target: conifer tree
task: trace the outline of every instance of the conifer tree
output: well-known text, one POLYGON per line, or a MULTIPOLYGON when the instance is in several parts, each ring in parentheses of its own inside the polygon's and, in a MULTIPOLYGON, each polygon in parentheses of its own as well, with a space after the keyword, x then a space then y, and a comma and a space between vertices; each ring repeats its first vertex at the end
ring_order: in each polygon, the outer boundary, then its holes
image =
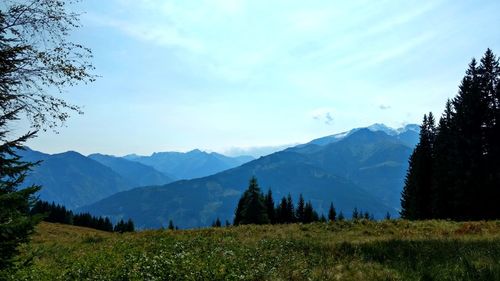
POLYGON ((245 201, 245 199, 243 195, 239 200, 237 206, 237 207, 235 211, 235 217, 233 221, 233 225, 238 225, 242 219, 242 211, 244 207, 245 201))
POLYGON ((456 200, 456 194, 453 189, 454 183, 454 166, 458 157, 454 139, 456 138, 454 127, 453 129, 452 117, 454 113, 452 104, 450 100, 448 100, 445 107, 445 110, 438 123, 436 137, 434 147, 433 174, 432 191, 432 197, 431 201, 433 217, 443 219, 451 218, 456 200))
POLYGON ((235 220, 234 225, 244 224, 265 224, 269 223, 269 219, 267 214, 267 210, 263 194, 261 192, 255 177, 252 177, 250 180, 249 186, 242 196, 238 205, 236 212, 235 220))
POLYGON ((300 194, 299 197, 299 201, 298 201, 296 210, 295 215, 298 222, 306 223, 305 220, 305 203, 302 194, 300 194))
POLYGON ((125 223, 122 218, 121 220, 116 223, 114 227, 114 232, 122 233, 125 232, 125 223))
POLYGON ((445 110, 436 129, 433 128, 432 118, 424 119, 419 142, 410 158, 408 171, 402 196, 402 217, 412 219, 441 218, 460 220, 495 219, 500 218, 500 205, 497 201, 500 196, 500 136, 499 89, 500 69, 498 60, 489 48, 478 64, 476 60, 472 60, 460 85, 457 96, 446 104, 445 110))
POLYGON ((288 223, 287 218, 287 202, 286 197, 283 197, 280 201, 280 202, 277 206, 275 211, 277 223, 283 224, 284 223, 288 223))
POLYGON ((352 219, 354 220, 358 220, 360 217, 359 211, 358 211, 357 207, 355 207, 352 213, 352 219))
POLYGON ((432 113, 428 115, 424 115, 423 121, 421 126, 419 142, 410 157, 408 170, 402 194, 402 206, 401 217, 409 219, 423 219, 430 218, 432 213, 432 207, 431 196, 433 180, 433 149, 436 130, 432 113))
POLYGON ((268 217, 271 224, 277 223, 276 222, 275 206, 274 208, 275 203, 273 198, 271 189, 269 189, 265 197, 265 201, 267 212, 268 217))
POLYGON ((317 214, 314 210, 311 202, 309 201, 305 204, 304 208, 303 221, 303 223, 310 223, 318 220, 319 219, 317 214))
MULTIPOLYGON (((9 266, 13 257, 17 252, 18 245, 28 240, 28 235, 32 233, 34 227, 41 218, 30 216, 30 209, 33 205, 35 200, 34 195, 41 187, 35 186, 30 186, 22 189, 22 185, 27 173, 36 164, 22 161, 20 157, 16 154, 16 150, 23 149, 23 144, 35 134, 30 133, 12 140, 7 140, 7 135, 9 131, 7 127, 8 122, 16 120, 16 116, 20 109, 12 111, 5 111, 5 109, 0 107, 0 238, 0 254, 0 270, 9 266)), ((7 98, 7 93, 1 93, 1 98, 7 98)), ((4 55, 0 55, 0 59, 5 59, 4 55)), ((3 70, 0 70, 0 76, 3 70)))
MULTIPOLYGON (((315 219, 314 210, 312 206, 311 201, 308 201, 304 207, 304 213, 303 222, 306 223, 310 223, 314 221, 315 221, 315 219)), ((317 217, 317 214, 316 215, 317 217)))
POLYGON ((296 221, 295 213, 295 209, 292 198, 290 193, 289 193, 286 200, 286 217, 287 223, 292 223, 296 221))
POLYGON ((481 90, 481 85, 478 73, 477 62, 473 59, 459 88, 459 93, 453 100, 453 105, 455 109, 454 122, 455 128, 459 137, 455 140, 456 144, 456 148, 459 152, 456 167, 456 177, 454 181, 454 188, 457 196, 456 203, 457 204, 454 217, 461 220, 470 220, 476 217, 478 209, 474 208, 479 204, 477 188, 484 188, 484 183, 482 177, 483 168, 482 163, 483 145, 482 141, 484 134, 483 122, 485 121, 486 105, 486 98, 481 90))
POLYGON ((323 223, 326 223, 327 221, 327 219, 324 214, 321 214, 319 221, 323 223))
POLYGON ((391 215, 388 211, 385 216, 385 220, 391 220, 391 215))
POLYGON ((135 226, 131 218, 129 218, 127 222, 127 232, 134 232, 135 230, 135 226))
POLYGON ((333 202, 331 202, 328 214, 328 219, 330 222, 334 222, 336 219, 336 211, 334 207, 333 202))
POLYGON ((500 142, 498 127, 500 120, 498 115, 500 106, 499 92, 498 88, 500 81, 500 65, 498 60, 491 50, 488 48, 480 62, 478 69, 479 81, 482 93, 481 96, 484 100, 485 111, 483 117, 482 127, 483 131, 482 142, 482 156, 481 167, 482 175, 478 175, 483 180, 484 192, 477 192, 477 202, 476 207, 479 213, 475 219, 492 219, 500 217, 500 207, 496 196, 500 195, 499 189, 500 167, 499 152, 500 142))
POLYGON ((363 219, 368 220, 370 220, 370 215, 368 211, 365 211, 363 215, 363 219))
POLYGON ((317 211, 313 209, 312 222, 316 222, 320 221, 320 217, 317 211))
POLYGON ((172 219, 170 219, 169 222, 168 226, 168 230, 175 230, 175 227, 172 219))
POLYGON ((500 145, 493 145, 500 143, 500 79, 498 76, 497 79, 495 94, 495 101, 496 107, 494 110, 495 114, 495 122, 490 132, 490 142, 492 145, 490 146, 491 150, 490 156, 488 160, 488 164, 491 169, 489 173, 491 175, 488 184, 491 195, 488 201, 488 205, 490 209, 488 213, 491 213, 493 218, 498 219, 500 218, 500 207, 498 207, 498 203, 497 198, 500 198, 500 145))
POLYGON ((345 217, 342 211, 340 211, 337 217, 337 220, 340 221, 344 221, 345 219, 345 217))

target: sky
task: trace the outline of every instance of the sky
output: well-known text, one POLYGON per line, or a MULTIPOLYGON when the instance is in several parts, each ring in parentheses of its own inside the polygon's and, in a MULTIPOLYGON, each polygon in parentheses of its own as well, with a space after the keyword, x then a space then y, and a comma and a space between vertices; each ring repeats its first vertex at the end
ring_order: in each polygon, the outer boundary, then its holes
POLYGON ((115 155, 134 153, 145 155, 160 151, 188 151, 196 148, 230 154, 247 154, 304 142, 320 137, 379 122, 397 128, 409 123, 420 123, 424 113, 431 111, 439 117, 447 99, 456 95, 458 85, 472 57, 479 58, 488 47, 500 54, 500 0, 470 1, 395 1, 308 1, 210 0, 190 1, 144 0, 86 0, 71 8, 81 12, 82 27, 72 33, 73 40, 93 49, 95 73, 100 76, 95 83, 70 88, 61 96, 69 102, 82 106, 85 115, 74 114, 58 132, 42 132, 27 144, 32 148, 50 153, 74 150, 86 154, 97 152, 115 155))

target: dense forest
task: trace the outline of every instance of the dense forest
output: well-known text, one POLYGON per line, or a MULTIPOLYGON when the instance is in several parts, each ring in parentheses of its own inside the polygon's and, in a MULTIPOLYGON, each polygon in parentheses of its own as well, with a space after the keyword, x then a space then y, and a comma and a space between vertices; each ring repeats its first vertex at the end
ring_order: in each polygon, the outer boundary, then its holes
POLYGON ((459 87, 458 95, 446 103, 445 110, 437 124, 432 113, 424 116, 420 134, 420 140, 409 160, 409 166, 402 195, 402 206, 401 217, 409 219, 442 219, 467 220, 500 219, 500 205, 497 200, 500 196, 500 72, 499 61, 489 48, 480 61, 472 60, 459 87))
POLYGON ((32 216, 40 215, 44 221, 78 226, 87 227, 110 232, 117 232, 121 233, 126 232, 133 232, 135 228, 132 220, 128 219, 127 221, 121 220, 114 226, 108 217, 97 217, 87 213, 74 214, 64 206, 39 200, 34 205, 30 212, 32 216))

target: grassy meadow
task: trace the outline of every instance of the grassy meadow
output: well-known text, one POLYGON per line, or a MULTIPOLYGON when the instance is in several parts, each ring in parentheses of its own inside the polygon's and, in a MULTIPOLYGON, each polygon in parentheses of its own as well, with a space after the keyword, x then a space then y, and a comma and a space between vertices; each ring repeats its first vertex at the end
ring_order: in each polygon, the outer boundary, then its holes
POLYGON ((432 221, 412 222, 401 220, 375 222, 362 220, 354 222, 349 221, 324 224, 320 223, 305 225, 295 224, 272 226, 247 226, 174 231, 156 230, 122 234, 112 233, 65 225, 41 223, 32 239, 31 243, 22 247, 17 271, 8 274, 7 280, 224 280, 489 280, 500 280, 500 221, 459 223, 444 221, 432 221))

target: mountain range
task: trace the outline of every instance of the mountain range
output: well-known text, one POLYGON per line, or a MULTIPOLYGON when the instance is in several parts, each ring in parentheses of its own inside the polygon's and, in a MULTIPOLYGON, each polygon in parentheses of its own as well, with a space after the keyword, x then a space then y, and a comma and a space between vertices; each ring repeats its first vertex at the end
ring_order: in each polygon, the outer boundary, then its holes
MULTIPOLYGON (((125 158, 100 154, 92 154, 87 157, 75 151, 71 151, 55 154, 48 154, 33 150, 29 148, 19 150, 18 154, 26 161, 43 161, 33 169, 26 178, 26 185, 36 184, 43 186, 38 195, 42 200, 64 204, 68 209, 73 209, 90 204, 118 192, 141 186, 161 185, 171 182, 175 179, 182 179, 186 175, 193 175, 200 173, 218 172, 238 165, 253 158, 245 157, 230 158, 219 154, 196 151, 185 153, 154 153, 149 162, 158 167, 162 167, 162 157, 154 156, 175 155, 178 159, 168 162, 175 164, 175 167, 185 167, 171 170, 173 175, 169 176, 151 166, 143 164, 138 161, 127 160, 130 156, 125 158)), ((141 161, 149 157, 140 157, 141 161)))
POLYGON ((159 186, 141 187, 118 193, 77 210, 88 211, 94 214, 107 216, 116 219, 131 217, 139 228, 154 228, 166 225, 171 218, 181 227, 188 228, 206 226, 218 217, 223 220, 232 220, 235 207, 239 197, 246 188, 250 177, 256 176, 264 191, 271 187, 276 201, 290 193, 296 199, 301 192, 307 200, 311 200, 316 210, 325 214, 331 201, 341 211, 348 217, 355 207, 371 213, 380 218, 387 212, 397 216, 400 195, 407 167, 408 158, 418 140, 418 125, 409 125, 397 130, 391 129, 381 124, 376 124, 366 128, 359 128, 343 133, 325 137, 253 160, 240 166, 208 176, 189 180, 182 180, 159 186))
POLYGON ((250 156, 245 156, 229 157, 215 152, 209 153, 196 149, 185 153, 177 152, 158 152, 148 156, 141 156, 133 154, 124 156, 123 158, 129 160, 141 163, 150 166, 175 179, 190 179, 202 177, 214 174, 221 171, 236 167, 242 164, 253 160, 254 158, 250 156))
POLYGON ((127 190, 134 186, 110 168, 80 154, 76 152, 72 151, 51 155, 42 153, 26 148, 17 152, 26 161, 43 161, 30 172, 27 177, 25 182, 27 185, 34 184, 41 185, 42 189, 38 194, 42 200, 51 201, 62 204, 71 209, 79 207, 99 200, 118 192, 127 190))

